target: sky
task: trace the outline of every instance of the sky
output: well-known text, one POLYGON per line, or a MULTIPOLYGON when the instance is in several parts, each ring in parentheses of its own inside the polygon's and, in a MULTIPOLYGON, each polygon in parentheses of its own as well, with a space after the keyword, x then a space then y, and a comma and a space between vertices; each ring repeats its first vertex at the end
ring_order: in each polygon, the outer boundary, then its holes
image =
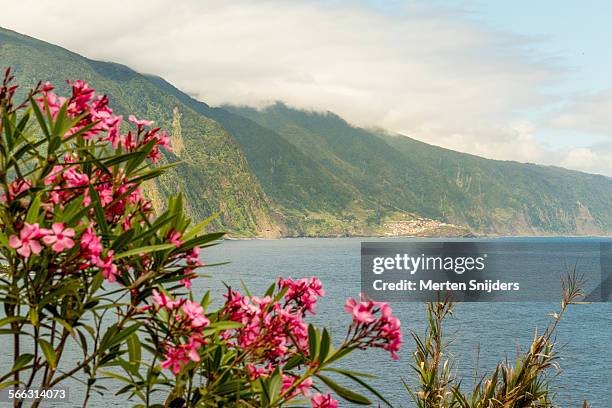
POLYGON ((302 109, 335 112, 357 126, 388 129, 433 144, 490 158, 553 165, 612 176, 612 51, 608 41, 612 36, 612 3, 605 1, 509 1, 291 0, 172 1, 162 0, 106 1, 93 7, 77 1, 58 0, 51 2, 22 0, 1 6, 0 25, 70 49, 88 57, 125 64, 141 72, 159 75, 188 93, 214 106, 227 103, 264 107, 278 100, 302 109))

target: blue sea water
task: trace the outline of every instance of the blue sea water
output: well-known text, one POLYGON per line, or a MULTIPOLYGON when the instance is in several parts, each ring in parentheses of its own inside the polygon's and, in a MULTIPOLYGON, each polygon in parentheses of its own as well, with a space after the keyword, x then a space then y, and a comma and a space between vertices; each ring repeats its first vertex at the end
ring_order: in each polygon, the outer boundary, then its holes
MULTIPOLYGON (((321 239, 302 239, 227 241, 203 252, 203 259, 209 262, 231 261, 226 265, 203 270, 212 277, 198 283, 196 290, 222 290, 221 281, 239 288, 241 279, 247 284, 252 294, 263 293, 270 283, 279 276, 305 277, 316 276, 322 280, 327 293, 318 306, 314 322, 331 328, 340 341, 351 318, 343 312, 343 303, 347 296, 357 297, 360 291, 360 245, 362 238, 325 238, 321 239)), ((488 372, 501 360, 515 360, 517 350, 526 350, 536 331, 544 328, 551 319, 549 313, 559 310, 559 303, 462 303, 457 305, 453 317, 448 320, 446 328, 452 356, 458 363, 458 372, 466 385, 472 383, 474 378, 488 372)), ((585 398, 596 407, 612 407, 612 345, 612 302, 570 306, 558 329, 557 340, 560 346, 559 373, 553 380, 558 403, 564 407, 579 407, 585 398)), ((406 341, 398 361, 393 361, 383 349, 351 354, 345 364, 346 368, 367 372, 379 376, 370 383, 395 404, 406 407, 414 406, 402 383, 415 384, 411 366, 414 347, 408 332, 424 333, 426 306, 419 303, 396 302, 391 304, 396 315, 401 319, 406 341)), ((562 240, 565 238, 545 238, 545 240, 562 240)), ((344 402, 339 406, 351 406, 344 402)))
MULTIPOLYGON (((340 342, 351 319, 342 309, 347 296, 358 297, 360 290, 360 245, 362 238, 323 238, 318 239, 295 239, 228 241, 202 251, 202 258, 206 263, 229 262, 228 264, 202 269, 209 277, 194 281, 193 289, 197 298, 210 289, 218 305, 222 302, 226 284, 239 288, 242 280, 253 294, 263 294, 267 287, 280 276, 303 277, 316 276, 322 280, 327 294, 317 305, 317 315, 312 318, 313 323, 331 328, 333 338, 340 342)), ((542 330, 550 320, 549 313, 559 310, 559 303, 524 303, 462 303, 457 305, 454 316, 448 320, 446 328, 451 356, 458 364, 458 374, 466 385, 493 368, 499 360, 514 360, 517 352, 529 346, 536 330, 542 330)), ((560 345, 559 373, 554 379, 558 404, 564 407, 579 407, 585 398, 596 407, 612 407, 612 350, 610 344, 612 337, 612 303, 596 303, 571 306, 558 329, 557 341, 560 345)), ((396 303, 391 304, 396 315, 401 319, 406 341, 398 361, 391 360, 388 353, 382 350, 371 350, 353 353, 342 364, 344 368, 367 372, 378 377, 368 381, 398 407, 414 407, 402 383, 415 384, 411 366, 414 347, 409 332, 424 333, 426 307, 420 303, 396 303)), ((127 402, 124 396, 112 395, 120 387, 119 383, 105 382, 108 391, 101 395, 92 395, 89 406, 101 408, 132 406, 139 401, 127 402)), ((49 403, 43 406, 79 406, 84 385, 74 380, 67 383, 71 398, 71 404, 49 403)), ((0 353, 0 365, 8 364, 9 353, 0 353)), ((79 361, 80 355, 76 352, 65 357, 74 362, 79 361)), ((341 402, 339 407, 351 407, 349 403, 341 402)))

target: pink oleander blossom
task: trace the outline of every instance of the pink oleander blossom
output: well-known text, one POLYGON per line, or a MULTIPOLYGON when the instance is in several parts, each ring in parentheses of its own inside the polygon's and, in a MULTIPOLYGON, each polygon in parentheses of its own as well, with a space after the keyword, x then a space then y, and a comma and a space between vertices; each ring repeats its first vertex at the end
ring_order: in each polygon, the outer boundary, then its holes
POLYGON ((160 307, 164 308, 168 310, 172 310, 181 304, 181 300, 173 300, 163 292, 159 292, 155 289, 153 289, 152 294, 152 298, 155 303, 160 307))
POLYGON ((203 310, 202 306, 196 302, 188 300, 183 304, 182 309, 185 315, 191 322, 192 328, 199 328, 208 326, 211 322, 206 317, 203 310))
POLYGON ((17 179, 10 183, 8 187, 8 194, 3 194, 0 201, 6 202, 6 201, 15 199, 16 197, 29 190, 32 186, 31 180, 23 179, 17 179))
POLYGON ((280 288, 286 288, 287 290, 284 298, 288 301, 294 301, 303 308, 305 312, 307 311, 314 315, 315 314, 314 310, 316 306, 317 300, 325 295, 325 293, 320 280, 313 277, 294 280, 290 278, 285 279, 281 278, 278 284, 280 288))
POLYGON ((102 271, 104 278, 110 282, 115 282, 119 273, 117 266, 113 262, 113 251, 108 251, 107 257, 103 258, 97 258, 95 263, 97 267, 99 267, 102 271))
MULTIPOLYGON (((307 378, 299 384, 295 388, 288 396, 293 397, 299 394, 305 397, 309 397, 313 383, 312 378, 307 378)), ((294 384, 297 379, 297 377, 287 375, 283 375, 283 381, 281 391, 282 394, 289 389, 294 384)))
POLYGON ((241 349, 252 349, 257 350, 257 355, 265 361, 275 362, 285 361, 295 354, 308 354, 308 334, 307 325, 303 320, 305 313, 304 306, 300 304, 294 299, 283 304, 274 301, 273 297, 267 296, 262 298, 243 296, 238 292, 230 289, 227 294, 223 314, 228 319, 243 324, 241 328, 234 330, 226 331, 224 334, 231 344, 241 349))
POLYGON ((392 310, 386 303, 367 300, 363 299, 359 302, 351 298, 347 299, 345 306, 345 311, 352 314, 353 318, 353 323, 351 327, 352 336, 351 340, 358 348, 366 348, 370 347, 381 348, 389 352, 394 360, 400 359, 397 353, 401 348, 402 338, 401 325, 399 319, 392 315, 392 310))
POLYGON ((102 241, 101 237, 96 235, 92 225, 90 225, 83 233, 81 236, 80 243, 81 248, 84 252, 88 258, 94 258, 99 257, 103 250, 102 241))
POLYGON ((373 316, 367 303, 363 302, 357 303, 354 298, 350 298, 346 300, 344 308, 345 311, 352 314, 354 320, 361 323, 371 323, 376 320, 373 316))
POLYGON ((174 374, 178 374, 183 366, 190 361, 188 356, 184 349, 177 347, 168 347, 164 356, 167 359, 161 362, 161 367, 165 369, 170 369, 174 374))
POLYGON ((177 248, 181 246, 182 245, 182 241, 180 240, 181 236, 181 233, 177 231, 171 231, 168 235, 168 241, 176 246, 177 248))
POLYGON ((128 118, 128 120, 132 123, 136 124, 139 129, 153 125, 154 122, 153 121, 141 120, 137 119, 134 115, 130 115, 128 118))
POLYGON ((19 236, 13 235, 9 236, 9 245, 20 255, 27 259, 32 254, 38 255, 42 249, 42 247, 38 239, 44 235, 41 230, 38 224, 30 224, 26 222, 19 233, 19 236))
POLYGON ((190 335, 189 341, 185 344, 180 346, 185 350, 186 355, 194 362, 200 362, 200 356, 198 350, 200 349, 201 345, 205 344, 204 340, 198 334, 190 335))
POLYGON ((45 229, 40 231, 46 235, 41 239, 46 245, 51 247, 55 252, 62 252, 68 249, 71 249, 75 244, 73 240, 75 233, 74 229, 70 228, 66 228, 63 223, 54 223, 51 229, 45 229))
POLYGON ((338 408, 338 401, 332 397, 328 391, 325 395, 318 393, 314 395, 311 400, 312 408, 338 408))

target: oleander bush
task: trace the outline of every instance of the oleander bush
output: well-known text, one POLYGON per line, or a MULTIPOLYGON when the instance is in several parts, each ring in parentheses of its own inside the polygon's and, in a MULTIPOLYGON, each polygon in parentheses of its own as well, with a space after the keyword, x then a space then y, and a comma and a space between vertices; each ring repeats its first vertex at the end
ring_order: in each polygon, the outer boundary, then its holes
MULTIPOLYGON (((0 368, 0 389, 53 389, 72 377, 84 384, 84 407, 93 393, 115 392, 139 407, 277 407, 308 404, 317 408, 339 407, 336 397, 355 404, 370 405, 371 401, 356 390, 363 389, 390 407, 391 403, 367 383, 368 373, 343 370, 336 364, 353 351, 371 348, 384 349, 395 359, 402 343, 400 323, 387 304, 366 299, 348 299, 343 308, 349 315, 345 338, 334 343, 328 330, 308 323, 325 291, 317 278, 280 278, 258 297, 243 289, 228 287, 226 293, 206 293, 197 298, 191 288, 193 279, 202 279, 202 249, 217 244, 224 234, 205 231, 213 217, 194 226, 184 214, 182 196, 171 198, 163 211, 156 213, 141 189, 145 181, 159 177, 169 166, 155 165, 165 150, 170 148, 168 135, 149 121, 113 114, 107 97, 98 94, 83 81, 69 82, 71 95, 57 96, 51 84, 39 84, 20 101, 9 69, 0 86, 0 298, 4 307, 0 315, 0 342, 11 346, 12 366, 0 368), (339 376, 354 383, 350 389, 335 382, 339 376), (67 359, 67 350, 79 350, 79 360, 67 359), (214 298, 223 300, 220 307, 212 307, 214 298)), ((580 299, 580 284, 574 271, 565 282, 561 310, 542 334, 536 336, 529 350, 518 356, 515 364, 503 362, 466 392, 446 355, 443 333, 443 320, 452 313, 454 304, 447 300, 428 304, 428 329, 423 337, 413 333, 416 348, 413 365, 420 386, 408 390, 418 408, 506 408, 554 406, 549 380, 557 362, 554 332, 567 307, 580 299)), ((43 400, 34 400, 31 406, 38 407, 43 400)), ((16 399, 14 406, 24 406, 24 402, 16 399)))
POLYGON ((329 331, 307 323, 324 291, 319 279, 279 279, 260 297, 229 288, 225 294, 206 293, 198 299, 191 290, 192 280, 200 278, 201 250, 216 244, 223 234, 205 232, 208 220, 193 226, 184 213, 181 195, 168 201, 165 211, 156 214, 141 188, 144 182, 159 176, 169 167, 155 166, 164 149, 170 149, 168 135, 151 122, 130 116, 127 121, 112 112, 107 96, 99 95, 83 81, 69 82, 71 95, 57 96, 51 84, 40 84, 22 101, 17 101, 17 87, 8 69, 0 88, 0 296, 4 309, 0 319, 0 341, 12 345, 12 366, 0 371, 0 388, 50 389, 73 377, 84 383, 85 395, 82 405, 86 407, 92 392, 110 392, 104 385, 108 380, 122 384, 117 394, 124 394, 138 406, 205 407, 277 407, 308 402, 314 407, 338 407, 329 390, 344 400, 367 405, 371 402, 353 389, 361 387, 385 402, 384 397, 367 384, 365 374, 336 368, 334 364, 355 350, 381 347, 395 358, 402 342, 400 324, 387 304, 350 298, 343 307, 349 314, 347 334, 341 343, 333 343, 329 331), (336 383, 334 376, 352 380, 357 386, 349 389, 336 383), (211 299, 224 295, 224 305, 211 311, 211 299), (67 350, 77 349, 82 355, 76 362, 67 359, 67 350))

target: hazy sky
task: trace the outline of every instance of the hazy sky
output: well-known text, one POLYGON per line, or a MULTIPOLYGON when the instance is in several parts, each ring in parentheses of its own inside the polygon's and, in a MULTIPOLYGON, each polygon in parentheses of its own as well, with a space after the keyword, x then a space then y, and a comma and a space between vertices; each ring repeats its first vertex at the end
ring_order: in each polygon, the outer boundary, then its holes
POLYGON ((277 100, 302 108, 334 111, 356 125, 386 128, 438 145, 487 157, 558 165, 612 176, 612 49, 608 43, 612 36, 612 3, 591 1, 326 1, 272 0, 242 1, 153 0, 93 2, 20 0, 2 6, 0 25, 68 48, 91 58, 120 62, 142 72, 160 75, 187 92, 210 104, 230 103, 263 106, 277 100))

